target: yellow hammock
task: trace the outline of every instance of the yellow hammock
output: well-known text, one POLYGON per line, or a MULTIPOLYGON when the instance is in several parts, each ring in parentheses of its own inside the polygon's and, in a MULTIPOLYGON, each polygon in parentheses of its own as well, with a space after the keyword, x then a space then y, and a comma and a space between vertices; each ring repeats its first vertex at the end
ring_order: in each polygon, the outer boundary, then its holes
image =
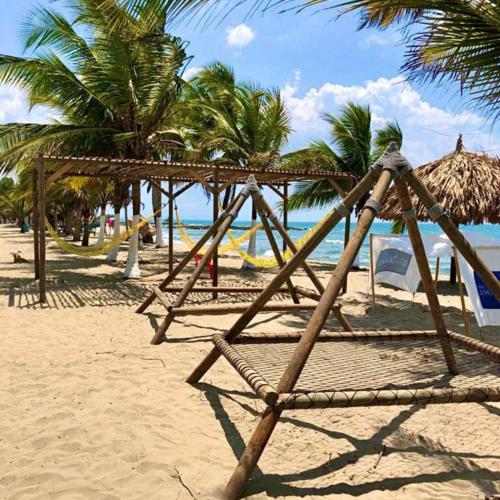
POLYGON ((149 220, 157 215, 162 210, 161 208, 153 214, 145 218, 136 225, 126 229, 123 233, 105 242, 86 247, 73 244, 60 237, 57 232, 46 219, 46 224, 48 232, 57 245, 65 252, 81 256, 95 256, 109 253, 114 248, 119 245, 147 224, 149 220))
MULTIPOLYGON (((224 254, 231 250, 235 249, 235 245, 240 246, 243 242, 247 240, 255 233, 262 228, 262 224, 259 224, 246 232, 237 238, 234 237, 229 229, 228 234, 231 241, 224 245, 219 246, 218 253, 220 255, 224 254)), ((196 242, 188 235, 180 217, 176 206, 175 210, 178 229, 181 238, 188 248, 191 249, 195 246, 196 242)), ((204 255, 207 250, 206 245, 200 249, 198 253, 204 255)))
MULTIPOLYGON (((259 257, 253 256, 245 252, 231 234, 229 234, 229 237, 233 246, 233 249, 237 251, 241 258, 247 262, 258 268, 269 269, 279 266, 276 257, 259 257)), ((295 242, 297 250, 304 246, 307 241, 317 232, 323 222, 331 215, 332 211, 330 211, 313 227, 307 231, 305 235, 295 242)), ((288 248, 285 252, 281 253, 282 258, 285 262, 293 256, 293 252, 288 248)))

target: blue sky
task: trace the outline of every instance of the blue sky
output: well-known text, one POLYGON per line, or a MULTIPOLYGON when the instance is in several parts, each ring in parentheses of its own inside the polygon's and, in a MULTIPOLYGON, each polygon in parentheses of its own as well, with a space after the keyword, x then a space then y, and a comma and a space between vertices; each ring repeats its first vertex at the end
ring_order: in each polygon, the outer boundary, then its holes
MULTIPOLYGON (((335 112, 349 100, 372 106, 374 128, 381 126, 389 119, 398 120, 404 134, 403 153, 417 166, 450 152, 454 147, 458 133, 463 132, 466 147, 471 150, 483 150, 493 154, 500 154, 500 132, 460 99, 457 88, 447 84, 441 87, 435 85, 417 86, 406 82, 399 70, 405 50, 396 31, 356 30, 357 18, 353 15, 346 15, 337 20, 332 12, 268 13, 246 19, 244 9, 233 13, 221 22, 202 28, 193 22, 175 27, 173 31, 190 42, 188 51, 193 57, 189 70, 192 75, 198 68, 217 59, 233 66, 239 79, 256 81, 266 86, 281 88, 289 108, 294 131, 286 149, 302 148, 313 138, 328 138, 328 128, 320 117, 323 112, 335 112)), ((5 9, 0 20, 0 52, 8 54, 20 54, 22 50, 19 33, 20 24, 33 5, 40 3, 57 7, 63 5, 63 1, 15 0, 5 9)), ((49 120, 47 109, 28 112, 23 92, 0 86, 0 118, 1 122, 49 120)), ((192 190, 181 198, 180 205, 184 218, 203 218, 208 210, 200 190, 192 190)), ((314 211, 291 214, 291 220, 315 220, 323 211, 314 211)), ((267 193, 273 203, 277 197, 267 193)), ((146 200, 146 213, 151 204, 146 200)))

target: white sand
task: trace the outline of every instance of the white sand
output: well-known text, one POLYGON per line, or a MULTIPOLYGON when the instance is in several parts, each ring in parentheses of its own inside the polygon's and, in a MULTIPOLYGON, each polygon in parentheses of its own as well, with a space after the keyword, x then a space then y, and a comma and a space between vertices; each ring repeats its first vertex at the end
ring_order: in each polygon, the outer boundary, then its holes
MULTIPOLYGON (((149 341, 163 310, 156 304, 146 316, 133 313, 144 294, 144 283, 157 283, 162 276, 150 276, 166 262, 166 249, 142 251, 144 277, 140 283, 121 282, 125 252, 120 253, 121 261, 115 266, 104 264, 104 258, 86 259, 61 254, 53 244, 49 244, 49 276, 56 281, 49 285, 49 307, 38 307, 32 283, 32 264, 12 264, 11 251, 22 250, 22 255, 32 261, 30 236, 19 234, 16 228, 0 225, 0 497, 6 499, 60 498, 69 499, 151 499, 218 498, 263 408, 228 363, 221 359, 205 378, 206 385, 195 388, 182 381, 211 347, 210 336, 231 326, 237 316, 188 318, 175 322, 169 333, 170 342, 150 347, 149 341)), ((500 404, 493 404, 435 405, 426 408, 390 407, 285 412, 246 491, 254 498, 280 497, 295 498, 439 498, 472 499, 500 493, 500 404), (382 449, 386 451, 375 468, 382 449)), ((379 306, 371 312, 366 294, 367 272, 351 273, 344 309, 355 327, 428 328, 432 323, 421 292, 413 300, 408 293, 380 287, 379 306)), ((253 332, 302 330, 308 315, 260 314, 253 332)), ((456 290, 441 282, 446 318, 451 328, 461 332, 463 328, 456 290)), ((221 262, 232 269, 221 279, 240 278, 238 259, 224 257, 221 262)), ((486 340, 499 344, 500 334, 489 329, 486 340)), ((325 282, 329 274, 322 270, 321 277, 325 282)), ((303 274, 298 281, 307 284, 303 274)))

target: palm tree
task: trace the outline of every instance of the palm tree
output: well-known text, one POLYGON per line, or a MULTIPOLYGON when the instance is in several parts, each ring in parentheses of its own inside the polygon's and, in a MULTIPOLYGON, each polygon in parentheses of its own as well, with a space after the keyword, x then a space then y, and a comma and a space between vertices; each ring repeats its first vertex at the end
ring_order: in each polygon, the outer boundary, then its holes
MULTIPOLYGON (((200 155, 211 157, 214 161, 258 168, 272 168, 276 166, 280 157, 281 148, 285 145, 290 131, 290 119, 280 93, 278 89, 264 89, 253 83, 240 83, 236 81, 233 70, 218 61, 203 69, 193 81, 191 90, 196 95, 192 107, 196 115, 194 137, 198 137, 197 145, 200 155)), ((255 232, 249 240, 248 252, 255 256, 256 238, 255 232)), ((252 210, 252 226, 256 225, 257 216, 255 206, 252 210)), ((225 192, 224 205, 229 201, 229 192, 225 192)))
MULTIPOLYGON (((17 123, 0 126, 0 171, 11 171, 16 164, 28 164, 29 159, 39 154, 63 154, 131 158, 156 158, 159 154, 155 145, 160 139, 175 147, 179 137, 175 129, 183 82, 180 75, 188 59, 183 41, 164 32, 167 9, 158 9, 158 0, 144 0, 133 13, 127 11, 118 0, 109 3, 106 10, 101 9, 99 0, 67 0, 73 16, 71 20, 51 9, 38 6, 23 27, 25 49, 32 54, 28 57, 0 55, 0 82, 23 88, 28 94, 31 105, 45 105, 54 110, 60 117, 58 122, 51 124, 17 123), (113 24, 118 21, 120 30, 112 30, 113 24)), ((131 237, 125 277, 136 277, 140 275, 137 256, 138 236, 131 237)), ((133 182, 133 223, 138 222, 140 209, 140 184, 133 182)), ((118 184, 116 190, 119 195, 123 190, 118 184)))
MULTIPOLYGON (((383 29, 393 25, 400 26, 407 45, 406 59, 403 68, 411 80, 440 82, 446 80, 458 82, 462 91, 468 92, 476 104, 495 120, 500 116, 500 93, 498 89, 500 78, 500 51, 498 47, 500 34, 500 0, 397 0, 293 0, 249 0, 251 13, 261 9, 278 8, 301 11, 307 7, 317 7, 327 9, 342 7, 344 12, 361 11, 360 28, 374 26, 383 29)), ((226 8, 214 9, 214 0, 158 0, 158 6, 168 6, 170 19, 196 14, 200 9, 206 9, 202 16, 205 23, 209 17, 225 15, 229 9, 233 10, 236 6, 229 2, 226 8)), ((141 4, 142 0, 125 0, 125 4, 130 10, 141 4)), ((103 0, 105 5, 112 0, 103 0)), ((237 6, 246 2, 235 2, 237 6)))
MULTIPOLYGON (((356 181, 365 175, 373 162, 391 142, 396 142, 401 148, 402 140, 402 133, 397 122, 388 122, 385 127, 376 131, 374 140, 372 136, 371 117, 370 107, 353 103, 349 103, 341 109, 338 117, 327 112, 323 118, 331 125, 330 138, 330 144, 323 140, 317 140, 311 143, 307 148, 284 155, 282 159, 284 167, 289 168, 295 167, 338 171, 352 174, 356 181)), ((339 197, 338 191, 326 180, 299 182, 289 199, 289 209, 293 210, 322 207, 330 205, 339 197)), ((366 194, 358 203, 356 207, 356 214, 360 211, 370 194, 366 194)))

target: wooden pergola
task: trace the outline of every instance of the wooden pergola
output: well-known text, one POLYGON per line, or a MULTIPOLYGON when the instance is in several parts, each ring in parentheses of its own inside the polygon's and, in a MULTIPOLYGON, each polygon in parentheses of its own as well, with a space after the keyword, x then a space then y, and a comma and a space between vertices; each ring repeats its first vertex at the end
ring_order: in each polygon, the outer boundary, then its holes
MULTIPOLYGON (((46 155, 37 158, 33 174, 34 237, 35 279, 39 279, 40 299, 42 303, 46 302, 46 244, 45 231, 40 229, 45 228, 46 208, 46 189, 57 180, 67 177, 84 177, 103 178, 125 182, 134 182, 147 181, 161 190, 168 197, 168 235, 169 273, 173 271, 173 224, 175 199, 197 184, 201 184, 212 194, 213 204, 212 210, 214 222, 219 218, 219 194, 234 184, 244 184, 250 175, 254 176, 259 186, 267 186, 283 200, 283 227, 288 230, 288 191, 290 183, 302 181, 327 180, 342 198, 354 185, 354 178, 348 173, 328 171, 246 167, 213 163, 202 163, 175 161, 156 161, 148 160, 46 155), (168 190, 161 188, 161 181, 168 181, 168 190), (180 183, 184 184, 176 190, 175 185, 180 183), (347 186, 345 190, 340 186, 339 182, 347 186)), ((213 259, 213 286, 217 288, 219 275, 217 252, 213 259)), ((348 216, 345 227, 344 246, 349 241, 350 220, 348 216)), ((283 241, 283 250, 287 245, 283 241)))

